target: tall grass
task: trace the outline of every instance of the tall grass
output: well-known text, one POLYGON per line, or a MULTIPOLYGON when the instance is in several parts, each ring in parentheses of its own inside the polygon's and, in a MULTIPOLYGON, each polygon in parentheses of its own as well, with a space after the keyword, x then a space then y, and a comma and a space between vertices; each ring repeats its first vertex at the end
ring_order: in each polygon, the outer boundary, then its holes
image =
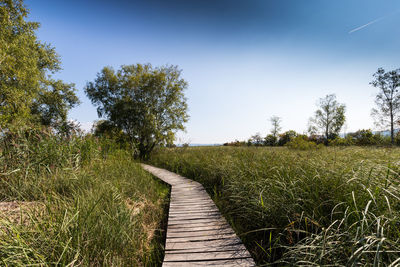
POLYGON ((119 150, 112 142, 98 140, 89 136, 76 136, 68 139, 59 137, 41 130, 24 131, 3 137, 3 141, 0 162, 0 201, 36 202, 38 207, 28 210, 29 220, 25 223, 16 223, 0 215, 0 265, 11 266, 37 265, 44 266, 159 266, 162 261, 162 248, 163 224, 166 218, 165 207, 168 197, 169 188, 143 171, 127 151, 119 150))
POLYGON ((201 182, 206 188, 259 263, 285 265, 339 265, 354 266, 363 265, 386 266, 400 264, 400 176, 400 148, 323 148, 319 150, 302 151, 285 148, 250 148, 214 147, 212 148, 179 148, 159 150, 152 158, 151 163, 171 170, 201 182))

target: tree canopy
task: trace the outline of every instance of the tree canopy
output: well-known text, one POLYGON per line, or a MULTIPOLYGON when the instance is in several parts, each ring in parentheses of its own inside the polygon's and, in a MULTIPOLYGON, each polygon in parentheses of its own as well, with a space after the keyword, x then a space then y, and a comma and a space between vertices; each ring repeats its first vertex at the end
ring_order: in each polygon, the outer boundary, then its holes
POLYGON ((391 143, 394 144, 394 124, 400 122, 400 94, 399 90, 400 86, 400 69, 398 69, 386 72, 383 68, 379 68, 376 73, 373 74, 374 80, 370 84, 374 87, 380 89, 376 96, 375 101, 377 107, 372 109, 371 113, 375 120, 375 123, 378 127, 383 128, 390 127, 391 139, 391 143))
POLYGON ((94 82, 89 82, 85 88, 85 92, 97 109, 99 117, 106 118, 111 123, 122 130, 129 136, 131 143, 135 145, 137 149, 137 156, 143 159, 147 157, 156 145, 164 145, 171 144, 175 138, 175 134, 177 130, 184 130, 184 123, 188 120, 186 99, 184 95, 184 91, 187 87, 187 82, 181 78, 181 70, 176 66, 164 66, 155 68, 148 64, 138 64, 134 65, 125 65, 116 71, 110 67, 105 67, 98 73, 94 82))
POLYGON ((325 140, 332 139, 336 137, 339 133, 345 122, 345 105, 337 102, 336 97, 333 93, 329 95, 325 96, 325 98, 320 98, 318 103, 319 109, 315 113, 314 117, 310 118, 309 132, 312 133, 321 132, 325 136, 325 140))
POLYGON ((80 102, 75 95, 75 89, 73 84, 65 84, 61 81, 55 81, 51 79, 50 74, 60 70, 60 60, 53 47, 38 40, 35 32, 39 27, 39 23, 25 21, 28 14, 28 10, 24 5, 22 0, 0 0, 0 127, 9 127, 10 123, 19 125, 22 123, 40 118, 39 121, 49 124, 59 119, 66 120, 66 111, 80 102), (44 109, 45 104, 48 108, 44 109))

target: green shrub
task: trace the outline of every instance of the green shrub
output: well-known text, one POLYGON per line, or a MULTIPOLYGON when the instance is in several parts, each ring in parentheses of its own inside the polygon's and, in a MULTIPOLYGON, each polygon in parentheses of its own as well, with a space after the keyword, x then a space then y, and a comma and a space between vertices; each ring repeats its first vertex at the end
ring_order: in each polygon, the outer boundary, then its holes
POLYGON ((352 136, 348 135, 344 138, 339 137, 339 136, 334 139, 329 141, 329 145, 334 146, 348 146, 355 145, 355 142, 352 136))
POLYGON ((361 129, 363 130, 359 130, 353 133, 349 133, 348 136, 352 137, 356 145, 364 146, 365 145, 376 145, 381 144, 382 140, 383 140, 381 136, 381 135, 372 133, 372 130, 368 129, 361 129))
POLYGON ((325 145, 319 144, 317 145, 315 142, 306 140, 306 137, 302 136, 298 136, 294 138, 289 142, 284 145, 288 147, 288 148, 293 149, 305 150, 318 149, 324 146, 325 145))
POLYGON ((297 133, 295 131, 291 130, 289 130, 279 135, 278 145, 281 146, 283 146, 297 136, 297 133))
POLYGON ((269 146, 276 146, 278 143, 278 138, 275 136, 271 134, 267 135, 264 139, 264 145, 269 146))

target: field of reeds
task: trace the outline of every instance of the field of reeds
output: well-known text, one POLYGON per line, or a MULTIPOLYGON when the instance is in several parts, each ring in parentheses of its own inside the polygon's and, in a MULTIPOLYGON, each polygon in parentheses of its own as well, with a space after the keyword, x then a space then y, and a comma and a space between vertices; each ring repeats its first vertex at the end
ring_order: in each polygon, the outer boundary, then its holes
POLYGON ((344 148, 330 147, 308 150, 297 150, 284 147, 263 148, 251 147, 187 147, 179 148, 159 149, 150 160, 151 164, 168 169, 198 181, 203 184, 259 264, 293 265, 376 266, 398 266, 400 262, 400 148, 348 147, 344 148))
POLYGON ((125 150, 121 150, 114 142, 97 139, 91 136, 82 136, 62 137, 42 129, 26 129, 13 132, 7 131, 0 137, 0 266, 160 266, 163 258, 162 244, 166 214, 165 208, 168 203, 169 188, 148 174, 132 159, 132 155, 125 150))

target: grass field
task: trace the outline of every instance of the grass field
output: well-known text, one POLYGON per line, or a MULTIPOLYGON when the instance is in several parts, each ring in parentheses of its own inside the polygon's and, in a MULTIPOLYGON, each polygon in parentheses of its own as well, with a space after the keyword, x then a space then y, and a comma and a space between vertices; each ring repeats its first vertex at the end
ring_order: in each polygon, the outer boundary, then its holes
POLYGON ((71 139, 59 138, 40 131, 28 131, 3 138, 1 145, 0 176, 0 266, 160 266, 163 258, 162 246, 166 216, 165 209, 168 200, 169 188, 144 172, 140 166, 132 160, 132 156, 126 151, 117 149, 113 143, 102 142, 91 137, 75 137, 71 139))
POLYGON ((201 182, 207 189, 219 207, 245 243, 258 263, 273 263, 281 265, 341 265, 354 266, 363 265, 386 266, 400 264, 400 148, 372 148, 352 147, 342 148, 330 147, 313 150, 302 151, 285 148, 229 147, 188 147, 157 150, 150 163, 165 168, 201 182))

